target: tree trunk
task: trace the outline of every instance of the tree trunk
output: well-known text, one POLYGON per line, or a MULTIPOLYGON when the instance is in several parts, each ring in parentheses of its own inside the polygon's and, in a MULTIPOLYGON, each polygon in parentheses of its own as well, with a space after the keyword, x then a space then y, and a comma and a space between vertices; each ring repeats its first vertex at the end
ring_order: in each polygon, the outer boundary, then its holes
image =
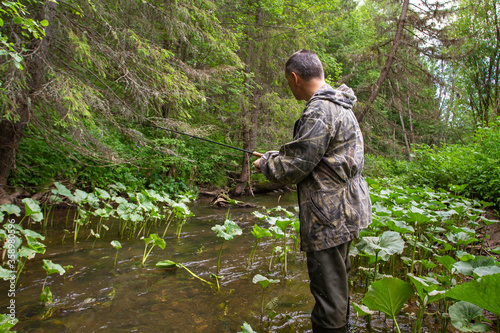
POLYGON ((403 97, 399 88, 399 83, 397 79, 396 80, 396 95, 398 99, 395 103, 399 113, 402 130, 406 148, 407 149, 408 159, 411 159, 411 148, 408 137, 404 121, 403 113, 402 98, 403 97))
MULTIPOLYGON (((257 130, 256 125, 258 120, 259 110, 257 106, 259 99, 259 92, 258 88, 255 88, 251 97, 250 98, 249 108, 243 114, 247 117, 244 121, 244 150, 255 151, 257 139, 257 130)), ((245 153, 242 164, 242 169, 239 177, 237 181, 238 183, 234 191, 234 195, 239 196, 243 193, 250 178, 250 162, 251 154, 245 153)), ((248 72, 254 71, 256 78, 258 75, 258 66, 255 64, 258 63, 258 57, 253 56, 260 52, 255 52, 253 43, 256 36, 253 36, 250 40, 248 54, 246 63, 248 72)), ((257 0, 257 6, 255 16, 256 26, 261 28, 263 21, 263 12, 259 2, 257 0)))
POLYGON ((409 4, 409 0, 404 0, 401 15, 399 20, 396 34, 394 38, 392 47, 386 61, 384 68, 383 68, 374 88, 365 105, 361 111, 357 115, 357 119, 360 123, 366 114, 367 114, 376 98, 387 76, 392 64, 392 62, 395 56, 395 53, 401 39, 402 33, 405 23, 409 4))
POLYGON ((15 166, 16 153, 26 127, 29 122, 33 109, 33 105, 32 98, 41 87, 44 79, 46 58, 48 54, 48 49, 52 35, 55 13, 58 4, 49 1, 45 5, 42 12, 38 15, 37 20, 41 20, 45 19, 50 23, 45 29, 46 36, 41 40, 34 40, 28 44, 28 49, 35 50, 31 54, 25 57, 24 67, 27 72, 27 82, 26 87, 19 92, 21 102, 18 106, 11 119, 5 119, 0 122, 0 201, 5 201, 8 194, 7 187, 7 182, 10 172, 15 166))
MULTIPOLYGON (((235 196, 239 196, 242 195, 246 187, 246 185, 250 179, 250 161, 251 155, 245 152, 242 163, 242 169, 235 188, 234 193, 235 196)), ((250 138, 251 124, 246 124, 244 132, 244 142, 245 140, 244 149, 247 150, 251 150, 250 146, 249 148, 250 138)))

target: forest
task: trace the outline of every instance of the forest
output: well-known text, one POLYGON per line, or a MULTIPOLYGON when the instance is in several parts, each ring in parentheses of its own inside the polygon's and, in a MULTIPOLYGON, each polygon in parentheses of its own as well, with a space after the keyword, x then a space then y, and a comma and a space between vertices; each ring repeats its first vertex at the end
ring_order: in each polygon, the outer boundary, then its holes
MULTIPOLYGON (((51 232, 64 242, 105 241, 113 257, 125 251, 107 230, 115 228, 121 241, 135 239, 140 251, 129 256, 138 262, 134 269, 141 269, 149 255, 164 247, 170 224, 176 228, 173 239, 194 231, 185 222, 196 218, 191 205, 202 195, 217 193, 228 206, 252 202, 261 194, 294 192, 294 186, 277 187, 252 170, 253 155, 241 151, 266 153, 291 140, 293 128, 305 105, 291 94, 284 76, 284 65, 289 56, 302 48, 315 51, 323 63, 326 82, 334 88, 346 83, 358 97, 353 109, 364 136, 365 156, 364 176, 369 182, 375 222, 354 247, 355 261, 366 269, 358 271, 363 296, 387 285, 398 285, 402 296, 412 288, 416 316, 401 330, 395 319, 402 309, 381 310, 371 299, 355 308, 360 318, 372 317, 371 310, 382 311, 393 324, 392 331, 420 332, 422 325, 443 333, 451 326, 460 331, 499 331, 500 304, 460 297, 457 288, 471 282, 488 284, 500 300, 500 240, 496 232, 500 201, 500 2, 496 0, 343 0, 162 0, 20 0, 0 2, 0 220, 5 222, 0 234, 3 244, 1 275, 6 281, 15 273, 15 286, 22 285, 25 264, 42 259, 47 279, 27 282, 42 286, 43 319, 52 318, 45 305, 53 301, 45 282, 68 270, 48 260, 43 242, 54 222, 66 225, 51 232), (16 219, 16 269, 6 267, 10 219, 16 219), (477 314, 459 325, 448 309, 457 304, 477 314), (394 273, 396 254, 403 255, 407 274, 400 276, 394 273), (434 326, 426 320, 428 311, 446 315, 434 326), (436 271, 429 265, 433 256, 444 258, 433 264, 443 271, 436 271), (241 149, 235 150, 206 140, 241 149)), ((279 207, 245 215, 273 225, 264 246, 272 247, 267 276, 285 280, 288 259, 299 265, 292 246, 295 221, 293 209, 279 207), (272 235, 282 243, 277 250, 272 235)), ((246 319, 258 331, 293 332, 306 331, 302 326, 281 330, 272 322, 278 313, 263 304, 260 312, 246 319)), ((237 234, 229 210, 215 233, 227 241, 237 234)), ((223 240, 214 277, 205 283, 220 294, 224 281, 219 274, 223 240)), ((157 266, 183 268, 199 279, 188 264, 169 262, 157 266)), ((243 321, 218 328, 217 332, 235 331, 243 321)), ((262 276, 262 299, 268 285, 279 282, 262 276)), ((252 251, 254 257, 260 239, 255 228, 251 232, 257 239, 252 251)), ((253 332, 247 322, 242 332, 253 332)), ((244 213, 233 213, 244 220, 244 213)), ((410 297, 399 300, 402 306, 410 297)))

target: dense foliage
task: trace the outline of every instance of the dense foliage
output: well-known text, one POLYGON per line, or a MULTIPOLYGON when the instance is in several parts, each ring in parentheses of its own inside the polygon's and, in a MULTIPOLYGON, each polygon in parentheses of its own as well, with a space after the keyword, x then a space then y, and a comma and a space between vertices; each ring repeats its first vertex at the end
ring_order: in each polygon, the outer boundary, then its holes
MULTIPOLYGON (((1 2, 0 97, 0 195, 20 186, 33 191, 59 180, 80 187, 100 186, 118 181, 136 183, 137 188, 147 188, 171 178, 181 179, 188 184, 232 185, 241 193, 250 177, 249 157, 234 151, 140 125, 144 123, 160 125, 254 151, 276 149, 291 137, 292 128, 303 107, 292 98, 283 76, 283 64, 294 51, 304 47, 317 51, 325 67, 326 80, 334 86, 345 82, 354 89, 359 99, 354 110, 360 118, 368 155, 367 175, 384 175, 389 172, 404 173, 407 167, 403 161, 422 154, 422 149, 472 142, 477 129, 491 125, 499 114, 498 73, 498 6, 492 0, 473 5, 467 0, 456 0, 446 4, 427 2, 407 7, 407 1, 270 1, 264 0, 240 1, 208 0, 186 1, 121 1, 110 3, 103 1, 72 0, 68 1, 5 1, 1 2)), ((488 195, 464 176, 451 183, 468 183, 471 195, 488 195)), ((486 177, 496 177, 492 170, 486 177)))
POLYGON ((497 123, 488 128, 483 128, 477 131, 471 144, 467 145, 449 144, 437 149, 424 145, 415 149, 416 159, 411 165, 408 181, 412 184, 430 186, 445 189, 470 197, 492 202, 498 205, 500 204, 500 123, 497 123))

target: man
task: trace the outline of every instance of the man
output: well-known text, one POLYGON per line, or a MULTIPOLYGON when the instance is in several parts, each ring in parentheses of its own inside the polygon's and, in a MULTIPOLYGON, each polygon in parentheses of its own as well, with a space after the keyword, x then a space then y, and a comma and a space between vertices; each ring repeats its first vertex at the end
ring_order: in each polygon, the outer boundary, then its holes
POLYGON ((316 300, 311 316, 313 333, 332 332, 347 332, 349 313, 348 278, 350 269, 349 248, 352 240, 358 238, 360 229, 365 228, 371 223, 371 205, 367 184, 361 175, 364 163, 364 153, 363 138, 357 121, 351 109, 356 100, 353 91, 344 84, 335 90, 324 81, 323 67, 317 55, 313 51, 301 50, 291 56, 285 66, 285 75, 289 86, 296 99, 307 101, 301 116, 295 124, 293 141, 282 146, 279 152, 268 152, 254 163, 255 168, 263 173, 269 181, 284 184, 297 184, 299 210, 301 245, 302 250, 307 252, 307 258, 311 292, 316 300))

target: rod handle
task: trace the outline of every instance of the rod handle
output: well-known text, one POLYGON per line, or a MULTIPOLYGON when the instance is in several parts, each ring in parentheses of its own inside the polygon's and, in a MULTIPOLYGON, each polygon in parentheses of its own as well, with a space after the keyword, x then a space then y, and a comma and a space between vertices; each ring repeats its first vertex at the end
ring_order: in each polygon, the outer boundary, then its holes
POLYGON ((261 156, 262 158, 263 154, 258 152, 252 152, 252 155, 260 158, 261 156))

